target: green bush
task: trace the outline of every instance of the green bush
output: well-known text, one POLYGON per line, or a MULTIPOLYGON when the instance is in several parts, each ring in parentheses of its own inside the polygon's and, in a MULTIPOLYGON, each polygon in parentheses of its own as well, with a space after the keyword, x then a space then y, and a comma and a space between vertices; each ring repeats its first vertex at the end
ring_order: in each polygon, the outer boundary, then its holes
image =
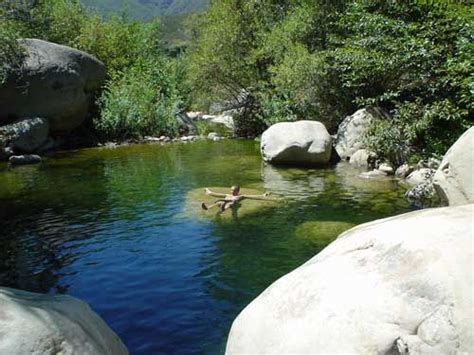
POLYGON ((204 110, 206 104, 218 98, 229 98, 242 88, 253 88, 255 93, 252 109, 247 111, 246 122, 260 122, 251 129, 262 129, 276 122, 299 119, 313 119, 323 121, 333 134, 342 118, 361 107, 376 105, 391 113, 392 120, 374 122, 367 140, 369 147, 378 151, 380 155, 395 162, 409 159, 411 155, 422 156, 443 153, 467 127, 473 125, 474 87, 474 24, 472 7, 463 2, 436 1, 430 2, 419 0, 404 2, 376 0, 340 1, 301 0, 296 2, 272 0, 259 1, 224 0, 212 2, 208 18, 200 25, 196 44, 189 55, 189 77, 195 102, 204 110))
POLYGON ((16 38, 25 37, 37 38, 69 46, 88 52, 104 62, 107 70, 107 81, 98 101, 97 116, 93 120, 94 127, 100 135, 107 139, 118 139, 137 138, 149 134, 164 134, 173 135, 177 133, 176 121, 174 115, 182 105, 177 86, 178 76, 183 77, 182 67, 165 58, 160 38, 160 24, 157 20, 145 23, 129 21, 123 16, 115 16, 105 19, 96 14, 87 12, 77 0, 39 0, 32 2, 5 2, 0 7, 0 40, 2 45, 0 49, 0 58, 3 64, 0 70, 0 79, 4 80, 6 68, 14 68, 18 62, 16 38))
POLYGON ((121 73, 115 73, 107 83, 105 90, 99 100, 100 116, 94 120, 95 127, 102 136, 108 139, 140 138, 146 135, 176 135, 178 128, 175 116, 178 110, 179 98, 174 84, 170 79, 172 75, 169 65, 165 60, 144 60, 136 63, 121 73))

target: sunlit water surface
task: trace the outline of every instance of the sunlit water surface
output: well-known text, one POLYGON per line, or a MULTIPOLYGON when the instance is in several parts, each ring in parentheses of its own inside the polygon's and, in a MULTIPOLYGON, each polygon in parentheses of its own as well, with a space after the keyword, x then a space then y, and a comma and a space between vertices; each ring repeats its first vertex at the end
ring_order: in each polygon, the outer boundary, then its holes
POLYGON ((340 233, 354 225, 407 211, 408 207, 403 198, 403 191, 394 180, 370 181, 357 178, 358 172, 344 163, 325 169, 276 168, 262 164, 256 142, 235 140, 216 143, 202 141, 188 144, 146 145, 82 150, 55 154, 41 165, 8 169, 6 165, 0 165, 0 285, 39 292, 66 293, 87 301, 121 337, 132 354, 181 353, 222 353, 232 321, 247 304, 274 281, 315 255, 340 233), (190 191, 196 196, 206 186, 227 187, 233 184, 273 193, 283 197, 283 201, 239 217, 239 209, 224 216, 199 211, 199 201, 190 204, 190 191))

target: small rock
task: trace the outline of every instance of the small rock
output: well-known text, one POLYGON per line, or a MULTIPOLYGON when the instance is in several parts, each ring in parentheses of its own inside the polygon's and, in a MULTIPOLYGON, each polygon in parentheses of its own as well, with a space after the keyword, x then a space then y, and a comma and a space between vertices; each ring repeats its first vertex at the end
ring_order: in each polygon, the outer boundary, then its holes
POLYGON ((441 161, 435 158, 432 157, 428 159, 427 166, 428 168, 436 170, 437 169, 438 169, 441 163, 441 161))
POLYGON ((217 137, 219 137, 219 135, 215 132, 210 132, 207 137, 208 139, 212 140, 217 137))
POLYGON ((394 174, 394 170, 392 166, 387 163, 382 163, 378 168, 378 170, 383 172, 388 175, 392 175, 394 174))
POLYGON ((160 136, 160 138, 156 137, 148 136, 146 136, 144 137, 145 141, 150 142, 158 142, 162 140, 160 136))
POLYGON ((411 185, 414 186, 424 183, 429 182, 431 182, 435 173, 435 170, 427 168, 424 168, 414 171, 407 177, 406 182, 411 185))
POLYGON ((375 162, 376 155, 375 153, 365 149, 359 149, 352 155, 349 161, 350 164, 355 166, 358 167, 365 167, 367 168, 373 166, 374 160, 375 162))
POLYGON ((375 169, 373 170, 368 172, 364 172, 359 175, 359 177, 367 179, 371 179, 376 178, 385 177, 388 175, 382 171, 378 170, 379 169, 375 169))
POLYGON ((415 186, 410 189, 405 193, 405 197, 409 203, 416 207, 421 208, 433 207, 439 204, 440 200, 437 194, 433 185, 432 181, 427 181, 429 182, 424 182, 415 186))
POLYGON ((27 155, 11 156, 9 159, 10 164, 13 165, 19 165, 36 164, 41 163, 42 160, 40 156, 32 154, 31 155, 27 155))
POLYGON ((413 172, 413 167, 407 164, 403 164, 397 168, 395 172, 395 176, 399 178, 406 178, 409 174, 413 172))

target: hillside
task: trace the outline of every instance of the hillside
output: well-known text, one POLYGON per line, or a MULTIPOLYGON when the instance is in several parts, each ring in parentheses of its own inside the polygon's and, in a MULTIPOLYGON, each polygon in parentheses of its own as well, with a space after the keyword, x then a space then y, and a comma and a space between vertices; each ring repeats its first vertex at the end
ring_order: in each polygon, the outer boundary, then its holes
POLYGON ((170 16, 205 10, 208 4, 208 0, 80 0, 86 7, 97 10, 105 15, 116 12, 126 13, 130 18, 146 20, 158 16, 170 16))

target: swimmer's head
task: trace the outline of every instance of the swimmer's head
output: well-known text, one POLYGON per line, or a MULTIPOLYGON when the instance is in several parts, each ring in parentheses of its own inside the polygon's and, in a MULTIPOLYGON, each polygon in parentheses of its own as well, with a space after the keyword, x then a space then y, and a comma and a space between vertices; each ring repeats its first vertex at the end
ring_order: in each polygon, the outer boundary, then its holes
POLYGON ((234 185, 231 187, 231 191, 232 195, 236 196, 238 195, 240 191, 240 187, 238 185, 234 185))

